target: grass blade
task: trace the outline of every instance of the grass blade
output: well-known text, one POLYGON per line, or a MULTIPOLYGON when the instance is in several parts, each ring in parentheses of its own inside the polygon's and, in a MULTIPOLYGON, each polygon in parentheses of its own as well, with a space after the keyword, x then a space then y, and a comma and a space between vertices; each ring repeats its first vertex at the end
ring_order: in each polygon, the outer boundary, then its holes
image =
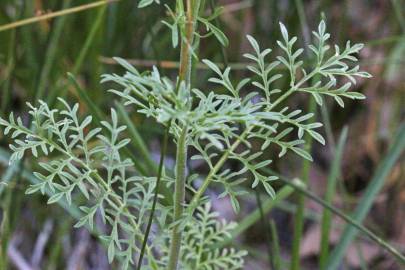
POLYGON ((272 256, 272 252, 270 244, 271 244, 271 234, 268 221, 267 222, 266 216, 263 210, 262 202, 260 196, 260 191, 257 189, 254 190, 254 191, 258 208, 259 210, 260 215, 260 219, 262 224, 265 236, 265 240, 266 244, 268 259, 269 264, 271 265, 273 264, 272 261, 273 261, 272 256))
MULTIPOLYGON (((61 17, 56 23, 54 29, 51 34, 50 39, 46 51, 45 57, 45 61, 42 67, 40 74, 39 81, 37 86, 35 95, 33 100, 36 104, 40 98, 41 100, 43 97, 47 86, 54 61, 56 58, 56 54, 58 47, 60 36, 61 38, 62 31, 66 21, 66 17, 61 17)), ((71 3, 71 0, 65 0, 63 3, 63 10, 69 7, 71 3)))
POLYGON ((278 270, 282 269, 282 263, 281 256, 280 247, 277 229, 276 225, 274 221, 275 220, 271 220, 270 226, 271 230, 272 240, 272 251, 273 257, 272 261, 273 265, 272 265, 274 270, 278 270))
MULTIPOLYGON (((305 196, 302 194, 298 194, 297 203, 297 212, 295 216, 294 223, 294 230, 292 252, 292 256, 290 270, 296 270, 300 269, 300 248, 301 240, 303 232, 304 225, 305 207, 305 196)), ((307 184, 309 180, 309 174, 311 166, 311 162, 308 160, 304 160, 302 167, 302 175, 303 183, 307 184)), ((313 141, 312 137, 307 134, 305 140, 306 142, 305 147, 309 153, 312 147, 312 143, 313 141)), ((311 99, 309 103, 309 112, 316 112, 316 103, 314 99, 311 99)))
POLYGON ((141 250, 140 255, 138 261, 138 265, 137 270, 141 270, 144 255, 152 224, 158 198, 160 188, 160 184, 162 176, 164 166, 164 162, 167 150, 167 146, 169 138, 169 135, 171 123, 167 126, 163 139, 160 156, 159 166, 157 174, 156 183, 153 200, 152 207, 149 216, 147 226, 145 231, 141 250))
MULTIPOLYGON (((344 128, 339 139, 334 158, 331 167, 330 173, 327 182, 327 188, 325 197, 325 201, 330 204, 332 204, 332 200, 334 196, 336 188, 336 182, 339 177, 340 173, 340 169, 343 151, 347 137, 348 129, 344 128)), ((319 263, 320 269, 325 269, 326 263, 328 257, 329 249, 329 236, 332 216, 330 211, 325 208, 323 211, 321 225, 321 231, 320 254, 319 263)))
MULTIPOLYGON (((372 179, 366 189, 362 198, 353 214, 352 220, 358 224, 361 224, 365 218, 371 207, 375 198, 382 188, 389 173, 399 157, 405 148, 405 122, 399 128, 390 149, 384 159, 378 167, 372 179)), ((337 268, 342 260, 345 252, 350 244, 358 233, 355 227, 347 225, 338 244, 331 254, 327 264, 327 269, 337 269, 337 268)), ((397 254, 401 262, 405 264, 405 259, 403 255, 397 254)))
MULTIPOLYGON (((298 205, 297 210, 294 221, 294 230, 292 248, 291 262, 290 269, 292 270, 296 270, 300 269, 300 250, 301 240, 303 232, 304 227, 305 205, 305 198, 302 194, 298 194, 297 201, 298 205)), ((303 0, 294 0, 297 11, 300 24, 301 27, 305 45, 307 46, 311 43, 311 38, 306 16, 304 8, 303 0)), ((311 162, 305 159, 302 164, 302 178, 305 184, 309 182, 309 174, 311 166, 311 162)), ((312 146, 313 138, 306 133, 305 140, 306 141, 305 146, 306 149, 310 154, 312 146)), ((311 98, 308 104, 308 112, 316 114, 316 104, 315 100, 311 98)), ((308 58, 309 56, 309 50, 305 48, 305 53, 308 58)))
MULTIPOLYGON (((254 224, 259 221, 261 217, 260 211, 261 210, 257 209, 245 217, 238 224, 236 228, 232 231, 231 236, 224 241, 216 247, 222 247, 228 244, 239 235, 241 234, 254 224)), ((285 199, 291 195, 294 189, 288 186, 284 186, 276 195, 275 198, 269 198, 262 203, 263 213, 266 214, 278 204, 285 199)))
MULTIPOLYGON (((75 61, 72 72, 68 73, 69 78, 73 77, 72 73, 73 74, 77 74, 81 68, 86 57, 87 56, 96 36, 97 33, 103 21, 106 10, 106 6, 102 6, 98 12, 95 20, 86 39, 84 44, 81 49, 78 56, 75 61)), ((60 97, 64 98, 66 94, 66 85, 62 85, 62 87, 56 91, 51 92, 48 99, 48 104, 52 104, 58 94, 60 97)))
POLYGON ((290 179, 270 169, 266 168, 261 170, 270 175, 278 176, 280 181, 291 187, 296 191, 304 195, 318 204, 327 209, 331 212, 339 217, 347 223, 351 225, 360 231, 370 239, 393 255, 399 262, 405 263, 405 256, 400 253, 396 248, 392 246, 381 238, 376 235, 371 231, 355 220, 350 216, 344 213, 344 212, 328 203, 307 189, 301 180, 297 179, 290 179))
POLYGON ((48 20, 54 18, 82 11, 111 3, 119 1, 120 0, 101 0, 103 1, 99 1, 71 8, 65 8, 62 10, 45 14, 40 16, 36 16, 31 18, 26 19, 15 22, 1 26, 0 27, 0 32, 3 31, 11 29, 34 23, 44 20, 48 20))

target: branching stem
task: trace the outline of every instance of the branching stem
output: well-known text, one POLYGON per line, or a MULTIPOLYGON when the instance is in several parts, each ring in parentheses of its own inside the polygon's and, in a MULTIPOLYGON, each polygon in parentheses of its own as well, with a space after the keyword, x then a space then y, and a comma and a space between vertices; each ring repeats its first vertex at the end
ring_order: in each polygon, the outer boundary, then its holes
MULTIPOLYGON (((228 158, 231 152, 235 150, 240 144, 248 135, 254 127, 253 126, 246 129, 237 140, 233 143, 229 149, 227 149, 209 173, 201 186, 197 191, 192 200, 190 206, 192 212, 198 205, 199 201, 208 187, 215 175, 221 168, 228 158)), ((320 71, 316 67, 313 71, 303 78, 289 90, 282 95, 273 103, 267 108, 267 111, 271 111, 273 109, 283 101, 294 92, 307 81, 313 77, 320 71)))

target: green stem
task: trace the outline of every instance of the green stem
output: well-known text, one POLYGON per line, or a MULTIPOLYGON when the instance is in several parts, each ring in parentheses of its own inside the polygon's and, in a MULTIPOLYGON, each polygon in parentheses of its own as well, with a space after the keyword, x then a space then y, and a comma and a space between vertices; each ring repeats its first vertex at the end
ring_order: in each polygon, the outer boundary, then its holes
MULTIPOLYGON (((187 150, 187 138, 188 128, 186 123, 182 129, 182 131, 177 143, 176 162, 175 177, 174 212, 173 219, 174 225, 172 232, 169 254, 168 270, 176 270, 180 255, 181 240, 182 236, 180 225, 179 223, 183 214, 183 206, 185 198, 185 193, 187 150)), ((185 35, 182 39, 181 46, 180 58, 179 79, 178 83, 185 81, 187 87, 191 86, 192 56, 192 46, 194 39, 194 33, 200 8, 201 0, 186 0, 186 21, 184 27, 184 31, 185 35)))
POLYGON ((175 171, 176 177, 175 189, 174 202, 174 212, 173 221, 175 224, 172 231, 169 259, 168 270, 173 270, 177 269, 180 251, 182 233, 179 222, 183 214, 183 206, 185 198, 186 167, 187 155, 187 142, 186 142, 188 130, 187 126, 184 126, 181 134, 178 140, 177 152, 176 157, 176 167, 175 171))
POLYGON ((139 257, 137 269, 141 270, 143 257, 147 243, 148 237, 149 236, 152 223, 154 214, 156 207, 157 202, 159 193, 159 188, 162 176, 163 169, 164 165, 164 159, 166 155, 167 149, 168 140, 171 123, 171 121, 168 126, 166 128, 165 134, 163 140, 163 144, 160 155, 161 154, 160 158, 157 178, 156 182, 155 191, 153 199, 152 208, 150 213, 148 222, 147 227, 145 232, 142 246, 140 255, 139 257))

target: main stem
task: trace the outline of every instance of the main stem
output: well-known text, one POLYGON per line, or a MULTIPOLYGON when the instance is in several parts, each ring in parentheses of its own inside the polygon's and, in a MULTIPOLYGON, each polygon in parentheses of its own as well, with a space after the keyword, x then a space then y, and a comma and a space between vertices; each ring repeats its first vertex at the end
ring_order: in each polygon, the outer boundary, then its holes
MULTIPOLYGON (((175 174, 176 179, 175 182, 174 209, 173 222, 175 223, 172 232, 169 256, 168 270, 176 270, 178 264, 180 252, 182 233, 179 222, 181 219, 183 212, 183 205, 185 200, 186 178, 187 146, 187 137, 188 129, 187 124, 183 124, 182 131, 177 143, 176 163, 175 174)), ((179 72, 179 83, 184 81, 187 87, 190 86, 192 63, 192 48, 195 26, 197 22, 197 17, 200 7, 200 0, 186 0, 186 21, 184 27, 184 31, 185 35, 182 39, 181 44, 180 67, 179 72)))
POLYGON ((180 228, 179 222, 182 216, 183 212, 183 206, 185 198, 185 191, 186 173, 185 173, 187 157, 187 145, 186 141, 187 129, 186 125, 183 129, 180 137, 178 143, 176 158, 176 167, 175 171, 176 175, 175 191, 174 200, 174 210, 173 221, 178 223, 173 227, 172 233, 169 260, 168 269, 173 270, 177 269, 177 266, 180 252, 182 232, 180 228))

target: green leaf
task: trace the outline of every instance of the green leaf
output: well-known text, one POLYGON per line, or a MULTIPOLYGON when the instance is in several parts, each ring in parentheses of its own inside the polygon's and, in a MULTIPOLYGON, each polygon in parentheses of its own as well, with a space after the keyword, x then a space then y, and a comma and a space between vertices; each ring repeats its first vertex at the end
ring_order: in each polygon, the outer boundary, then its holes
POLYGON ((214 63, 207 59, 204 59, 201 61, 205 64, 212 70, 219 75, 222 75, 221 71, 218 66, 214 63))
POLYGON ((284 24, 280 22, 279 21, 280 30, 283 38, 285 42, 288 42, 289 40, 288 32, 284 24))
POLYGON ((138 8, 142 8, 146 7, 150 5, 155 1, 153 0, 141 0, 138 4, 138 8))
POLYGON ((225 34, 218 28, 211 24, 210 27, 211 30, 219 42, 220 42, 222 46, 227 47, 229 45, 229 41, 225 34))
POLYGON ((113 262, 115 255, 115 250, 114 241, 110 241, 109 245, 108 246, 108 260, 110 264, 113 262))
MULTIPOLYGON (((260 54, 260 49, 259 45, 254 37, 253 37, 249 35, 247 35, 247 38, 255 51, 258 54, 260 54)), ((253 60, 255 60, 254 58, 253 60)))
POLYGON ((312 162, 313 160, 310 154, 306 151, 300 148, 296 147, 291 147, 291 148, 295 153, 299 155, 305 159, 306 159, 312 162))
POLYGON ((53 195, 48 199, 47 203, 50 204, 57 202, 63 197, 64 193, 62 192, 58 193, 57 193, 53 195))

